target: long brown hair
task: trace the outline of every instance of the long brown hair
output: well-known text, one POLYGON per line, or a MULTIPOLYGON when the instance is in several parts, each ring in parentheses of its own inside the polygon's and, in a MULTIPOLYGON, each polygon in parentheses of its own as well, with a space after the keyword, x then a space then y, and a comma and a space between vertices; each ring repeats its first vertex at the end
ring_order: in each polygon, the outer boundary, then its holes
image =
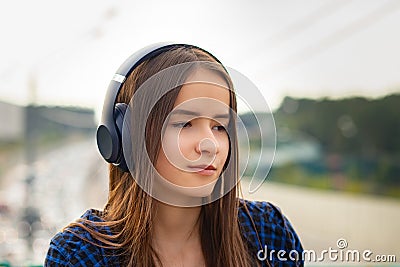
MULTIPOLYGON (((151 181, 152 170, 138 155, 135 159, 134 180, 131 173, 124 173, 117 167, 111 164, 109 166, 109 192, 108 201, 102 214, 104 222, 98 223, 92 223, 82 220, 72 225, 78 225, 86 230, 104 246, 112 248, 120 254, 122 265, 146 267, 160 265, 162 266, 161 260, 152 246, 152 230, 154 219, 155 200, 139 186, 135 179, 145 179, 151 181), (107 226, 112 231, 111 235, 98 230, 98 226, 107 226)), ((230 186, 227 194, 208 204, 202 205, 200 215, 198 219, 202 250, 207 267, 221 267, 225 266, 240 267, 254 266, 256 261, 250 255, 239 226, 238 219, 238 155, 235 123, 232 119, 229 126, 231 143, 228 160, 232 162, 223 173, 235 186, 227 184, 216 184, 221 187, 230 186)), ((156 73, 175 65, 190 62, 209 62, 216 63, 212 69, 225 79, 230 90, 230 108, 236 112, 236 100, 231 79, 225 69, 209 54, 199 49, 186 47, 176 47, 142 63, 129 75, 120 92, 117 101, 121 103, 129 103, 138 88, 156 73)), ((164 95, 157 103, 149 114, 148 119, 144 124, 146 131, 145 140, 138 140, 136 144, 144 144, 151 162, 156 162, 161 145, 161 130, 163 123, 172 109, 180 89, 179 85, 177 88, 164 95)))

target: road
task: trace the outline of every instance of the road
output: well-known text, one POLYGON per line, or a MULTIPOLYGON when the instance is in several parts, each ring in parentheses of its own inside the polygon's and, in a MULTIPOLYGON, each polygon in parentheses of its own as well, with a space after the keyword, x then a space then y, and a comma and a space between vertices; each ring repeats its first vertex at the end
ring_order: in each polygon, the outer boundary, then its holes
POLYGON ((35 175, 35 180, 33 184, 33 192, 29 198, 30 205, 39 210, 41 217, 41 223, 34 235, 33 250, 29 250, 24 237, 24 231, 20 231, 28 226, 21 221, 21 212, 26 202, 26 185, 25 180, 28 169, 24 164, 18 164, 1 178, 0 200, 10 206, 10 213, 0 215, 0 259, 7 259, 13 263, 19 265, 26 262, 42 263, 51 237, 64 226, 78 218, 87 208, 102 208, 106 200, 108 183, 106 173, 107 167, 106 163, 102 161, 95 145, 95 140, 87 140, 65 145, 39 156, 34 165, 35 175))

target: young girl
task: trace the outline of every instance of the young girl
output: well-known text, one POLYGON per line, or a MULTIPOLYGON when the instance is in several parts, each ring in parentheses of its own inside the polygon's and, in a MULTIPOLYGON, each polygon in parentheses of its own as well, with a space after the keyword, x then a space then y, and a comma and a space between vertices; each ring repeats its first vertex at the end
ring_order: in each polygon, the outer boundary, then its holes
POLYGON ((269 266, 302 266, 301 254, 303 250, 299 239, 288 220, 277 207, 267 202, 242 200, 239 196, 238 147, 236 128, 236 97, 230 76, 224 67, 213 55, 198 47, 181 44, 158 44, 139 51, 123 64, 110 84, 103 109, 102 122, 98 129, 97 138, 99 149, 103 157, 109 162, 109 192, 108 201, 103 211, 90 209, 77 221, 67 226, 52 239, 45 262, 45 266, 186 266, 228 267, 269 266))

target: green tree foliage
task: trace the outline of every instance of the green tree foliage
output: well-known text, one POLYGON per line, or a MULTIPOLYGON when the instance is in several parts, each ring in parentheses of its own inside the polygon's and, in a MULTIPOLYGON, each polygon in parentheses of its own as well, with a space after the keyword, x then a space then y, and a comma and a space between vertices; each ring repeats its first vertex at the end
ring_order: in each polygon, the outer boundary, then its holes
POLYGON ((343 153, 356 155, 371 156, 391 155, 392 156, 399 155, 400 151, 400 94, 387 96, 379 99, 368 99, 359 97, 336 100, 325 99, 319 100, 285 98, 281 106, 275 113, 275 117, 278 127, 284 126, 294 130, 304 132, 318 139, 327 153, 343 153), (287 105, 296 105, 296 109, 288 112, 287 105))
POLYGON ((273 168, 271 175, 273 180, 295 183, 301 179, 301 184, 316 187, 326 188, 327 182, 334 188, 357 192, 365 192, 400 197, 400 94, 394 94, 377 99, 371 99, 356 97, 334 100, 325 98, 317 100, 298 98, 286 97, 279 108, 274 114, 278 134, 284 130, 292 132, 301 133, 307 136, 312 136, 320 145, 322 149, 322 157, 314 162, 302 163, 294 162, 286 166, 280 166, 273 168), (320 166, 324 166, 322 173, 320 166))

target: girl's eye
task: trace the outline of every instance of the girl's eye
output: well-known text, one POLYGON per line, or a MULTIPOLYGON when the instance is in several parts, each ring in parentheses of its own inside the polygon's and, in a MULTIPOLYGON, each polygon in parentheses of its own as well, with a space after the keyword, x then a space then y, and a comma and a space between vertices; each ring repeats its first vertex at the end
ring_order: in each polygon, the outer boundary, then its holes
POLYGON ((218 125, 213 127, 214 128, 218 131, 226 131, 226 128, 225 127, 221 125, 218 125))
POLYGON ((177 123, 173 123, 172 126, 176 128, 186 128, 191 126, 191 123, 189 122, 179 122, 177 123))

